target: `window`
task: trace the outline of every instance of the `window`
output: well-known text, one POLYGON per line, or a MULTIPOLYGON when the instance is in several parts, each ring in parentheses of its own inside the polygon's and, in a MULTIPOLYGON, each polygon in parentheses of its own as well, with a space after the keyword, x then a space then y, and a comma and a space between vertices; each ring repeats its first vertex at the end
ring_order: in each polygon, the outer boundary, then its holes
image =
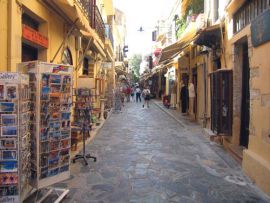
POLYGON ((246 3, 234 14, 233 19, 234 23, 233 30, 234 28, 234 33, 236 33, 243 29, 246 26, 254 19, 259 15, 268 9, 269 9, 270 5, 270 1, 268 0, 249 0, 251 1, 246 1, 246 3))
POLYGON ((69 48, 66 48, 63 53, 62 56, 62 63, 65 64, 73 65, 72 57, 71 52, 69 48))
POLYGON ((39 22, 37 21, 33 18, 25 13, 23 13, 22 16, 22 24, 24 24, 28 26, 37 31, 38 31, 39 27, 39 22))
POLYGON ((89 71, 89 65, 88 60, 89 59, 85 58, 83 60, 83 75, 88 75, 89 71))
POLYGON ((222 135, 231 135, 232 129, 232 71, 219 71, 211 74, 211 129, 216 133, 222 135))

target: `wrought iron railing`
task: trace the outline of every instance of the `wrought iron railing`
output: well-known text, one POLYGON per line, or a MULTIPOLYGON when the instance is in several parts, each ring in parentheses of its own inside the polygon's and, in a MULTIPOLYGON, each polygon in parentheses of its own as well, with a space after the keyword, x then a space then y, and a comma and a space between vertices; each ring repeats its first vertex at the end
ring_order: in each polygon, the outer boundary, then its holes
POLYGON ((98 8, 96 5, 96 0, 77 0, 80 5, 82 10, 84 13, 88 18, 89 24, 93 29, 95 29, 99 36, 104 42, 105 38, 105 25, 103 21, 102 17, 98 8))
POLYGON ((105 34, 106 38, 110 40, 112 47, 114 47, 114 40, 112 32, 112 28, 111 25, 107 24, 105 24, 105 34))

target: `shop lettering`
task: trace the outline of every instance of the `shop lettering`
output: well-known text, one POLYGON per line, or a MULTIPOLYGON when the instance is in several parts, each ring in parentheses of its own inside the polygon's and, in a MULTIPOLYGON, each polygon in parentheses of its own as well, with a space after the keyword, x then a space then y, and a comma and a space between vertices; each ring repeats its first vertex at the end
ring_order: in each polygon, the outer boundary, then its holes
POLYGON ((0 202, 6 203, 7 202, 11 203, 12 202, 16 203, 19 202, 18 197, 19 196, 4 196, 6 197, 2 197, 0 198, 0 202))
POLYGON ((16 73, 0 73, 0 80, 10 80, 15 81, 13 80, 18 80, 18 74, 16 73))
POLYGON ((48 48, 48 38, 44 36, 40 33, 30 27, 26 25, 23 25, 22 32, 22 34, 23 38, 32 42, 43 47, 48 48))

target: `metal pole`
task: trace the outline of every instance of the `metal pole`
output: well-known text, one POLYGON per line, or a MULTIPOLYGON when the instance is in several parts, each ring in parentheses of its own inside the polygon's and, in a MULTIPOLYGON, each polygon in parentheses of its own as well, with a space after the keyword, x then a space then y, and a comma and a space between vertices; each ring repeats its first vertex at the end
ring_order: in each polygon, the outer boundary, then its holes
POLYGON ((76 22, 77 22, 79 18, 78 18, 73 22, 72 26, 68 32, 66 36, 62 42, 56 53, 53 58, 50 62, 53 63, 58 54, 66 41, 70 35, 73 30, 74 30, 76 22))

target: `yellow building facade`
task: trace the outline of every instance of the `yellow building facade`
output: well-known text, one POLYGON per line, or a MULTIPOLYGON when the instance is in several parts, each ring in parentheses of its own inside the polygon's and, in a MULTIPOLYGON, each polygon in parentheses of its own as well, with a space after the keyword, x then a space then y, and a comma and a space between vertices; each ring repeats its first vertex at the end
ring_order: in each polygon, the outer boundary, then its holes
POLYGON ((86 12, 89 5, 86 1, 51 0, 53 1, 41 0, 24 1, 22 0, 4 0, 0 2, 0 39, 2 47, 0 51, 0 71, 16 71, 16 65, 21 62, 35 60, 61 64, 65 63, 73 65, 74 69, 74 88, 77 87, 79 78, 89 78, 88 82, 88 86, 95 89, 95 95, 98 95, 96 107, 100 108, 99 98, 105 98, 106 78, 107 68, 113 68, 114 64, 114 56, 113 37, 112 33, 114 9, 111 0, 99 1, 94 5, 90 4, 95 8, 95 12, 91 14, 86 12), (95 23, 89 18, 95 14, 95 23))

